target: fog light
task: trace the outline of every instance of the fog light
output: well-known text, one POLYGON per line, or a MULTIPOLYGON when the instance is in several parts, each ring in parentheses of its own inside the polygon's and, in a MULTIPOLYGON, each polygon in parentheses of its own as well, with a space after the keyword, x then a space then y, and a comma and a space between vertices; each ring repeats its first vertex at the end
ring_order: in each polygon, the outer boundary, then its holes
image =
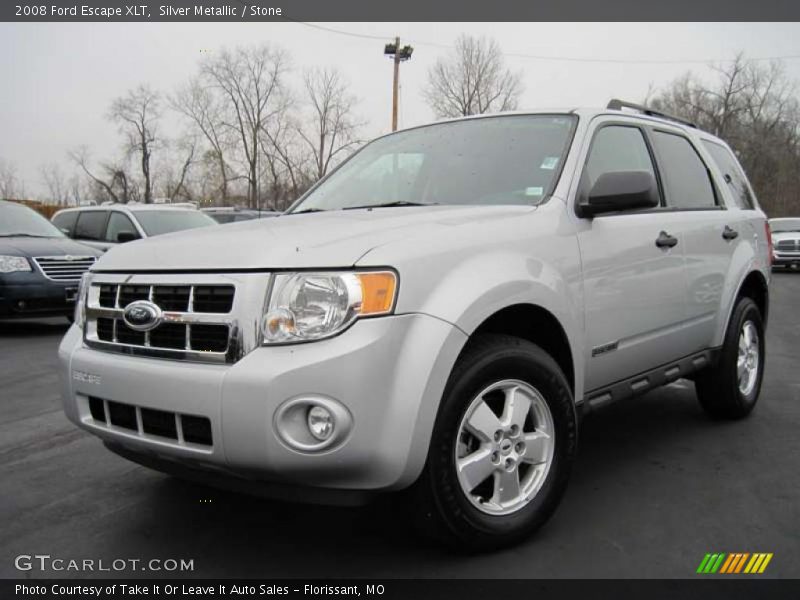
POLYGON ((334 425, 335 421, 333 415, 324 407, 318 405, 310 408, 308 412, 307 421, 309 430, 314 437, 321 441, 327 440, 332 434, 334 430, 334 425))

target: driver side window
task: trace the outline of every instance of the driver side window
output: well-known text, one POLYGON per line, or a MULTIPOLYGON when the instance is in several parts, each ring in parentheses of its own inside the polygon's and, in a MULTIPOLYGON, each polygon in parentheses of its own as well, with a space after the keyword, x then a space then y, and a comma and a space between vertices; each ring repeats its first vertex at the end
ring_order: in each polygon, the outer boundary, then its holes
POLYGON ((583 174, 584 183, 589 191, 603 173, 626 171, 643 171, 649 173, 655 178, 654 166, 642 132, 638 127, 619 125, 609 125, 596 131, 583 174))
POLYGON ((140 237, 134 225, 127 216, 118 212, 111 212, 106 231, 105 241, 117 243, 120 233, 130 233, 136 240, 140 237))

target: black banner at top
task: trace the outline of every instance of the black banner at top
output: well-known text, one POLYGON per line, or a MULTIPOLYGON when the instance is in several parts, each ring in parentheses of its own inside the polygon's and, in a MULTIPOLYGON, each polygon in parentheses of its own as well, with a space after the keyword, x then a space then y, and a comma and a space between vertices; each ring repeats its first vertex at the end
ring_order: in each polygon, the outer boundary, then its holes
POLYGON ((304 21, 433 21, 437 22, 520 21, 800 21, 800 2, 792 0, 672 0, 655 2, 644 0, 307 0, 160 0, 156 4, 143 0, 11 0, 0 3, 0 21, 37 22, 79 21, 90 22, 210 22, 217 21, 240 22, 293 20, 304 21))

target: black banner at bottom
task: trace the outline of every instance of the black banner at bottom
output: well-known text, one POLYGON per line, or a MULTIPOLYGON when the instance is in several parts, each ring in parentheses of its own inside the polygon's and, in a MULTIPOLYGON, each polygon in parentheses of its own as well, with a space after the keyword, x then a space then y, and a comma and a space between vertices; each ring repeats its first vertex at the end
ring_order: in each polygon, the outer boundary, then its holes
POLYGON ((0 598, 7 600, 14 598, 52 598, 66 600, 125 598, 193 599, 200 600, 215 598, 290 598, 310 600, 325 598, 372 598, 384 600, 407 599, 419 600, 427 598, 469 600, 512 596, 520 599, 575 598, 598 600, 606 598, 648 600, 688 600, 695 599, 712 600, 718 598, 728 600, 759 598, 758 600, 800 598, 800 580, 771 580, 743 578, 711 578, 679 580, 537 580, 471 579, 449 580, 238 580, 92 580, 88 579, 58 580, 4 580, 0 586, 0 598))

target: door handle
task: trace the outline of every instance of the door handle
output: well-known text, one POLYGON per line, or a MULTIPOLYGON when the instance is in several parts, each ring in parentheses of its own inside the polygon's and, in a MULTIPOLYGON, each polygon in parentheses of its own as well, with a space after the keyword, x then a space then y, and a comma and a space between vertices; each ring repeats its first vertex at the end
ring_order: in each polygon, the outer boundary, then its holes
POLYGON ((731 226, 726 225, 723 231, 722 236, 725 240, 732 240, 738 237, 739 233, 735 230, 730 227, 731 226))
POLYGON ((672 248, 678 244, 678 239, 670 235, 665 231, 661 231, 658 237, 655 242, 656 246, 660 248, 672 248))

